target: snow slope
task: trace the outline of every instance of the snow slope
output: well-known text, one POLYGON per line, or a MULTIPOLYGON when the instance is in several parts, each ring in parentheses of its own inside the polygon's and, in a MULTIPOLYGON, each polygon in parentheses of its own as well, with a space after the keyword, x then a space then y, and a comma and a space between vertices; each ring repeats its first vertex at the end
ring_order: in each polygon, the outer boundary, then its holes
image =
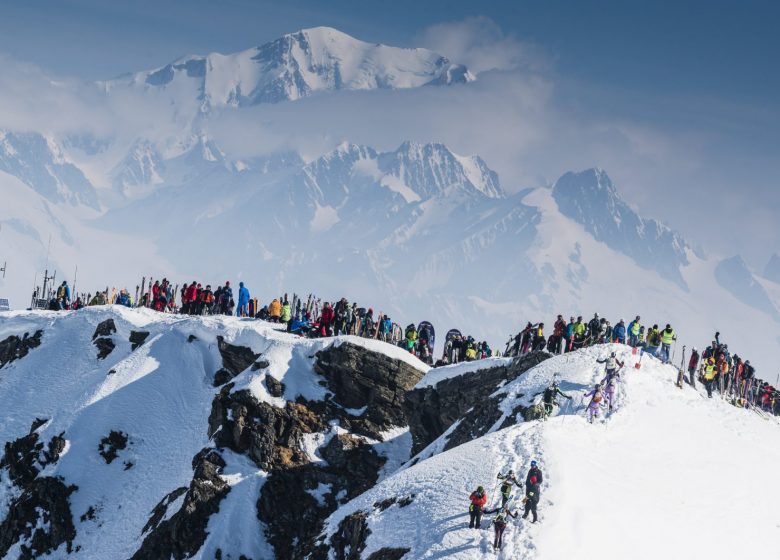
MULTIPOLYGON (((406 558, 492 558, 492 529, 469 530, 467 513, 468 495, 478 485, 486 486, 491 506, 498 503, 496 474, 512 469, 524 476, 532 459, 538 460, 545 476, 539 508, 541 523, 534 525, 524 520, 510 521, 500 558, 527 559, 592 558, 613 559, 669 557, 698 558, 762 557, 771 554, 780 530, 775 513, 780 491, 774 481, 780 453, 780 427, 776 421, 732 406, 717 398, 711 400, 687 386, 682 390, 675 388, 677 370, 645 355, 640 371, 633 368, 635 359, 625 347, 612 344, 549 359, 499 390, 506 415, 519 403, 527 404, 560 373, 562 390, 574 398, 546 422, 534 421, 492 432, 479 439, 425 459, 393 475, 331 516, 326 533, 330 537, 344 518, 355 511, 365 511, 370 532, 362 558, 384 547, 411 549, 406 558), (612 350, 626 363, 618 408, 609 418, 589 425, 583 415, 583 394, 603 377, 603 368, 594 361, 612 350), (386 499, 414 496, 405 507, 395 504, 383 511, 375 505, 386 499)), ((519 508, 518 497, 510 503, 519 508)))

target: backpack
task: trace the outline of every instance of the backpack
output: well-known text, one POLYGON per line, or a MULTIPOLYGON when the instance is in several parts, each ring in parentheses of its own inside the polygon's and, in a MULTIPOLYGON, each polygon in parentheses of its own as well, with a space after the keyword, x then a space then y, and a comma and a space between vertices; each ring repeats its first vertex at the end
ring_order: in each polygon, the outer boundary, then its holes
POLYGON ((65 296, 65 290, 63 286, 60 286, 57 291, 57 298, 64 298, 65 296))

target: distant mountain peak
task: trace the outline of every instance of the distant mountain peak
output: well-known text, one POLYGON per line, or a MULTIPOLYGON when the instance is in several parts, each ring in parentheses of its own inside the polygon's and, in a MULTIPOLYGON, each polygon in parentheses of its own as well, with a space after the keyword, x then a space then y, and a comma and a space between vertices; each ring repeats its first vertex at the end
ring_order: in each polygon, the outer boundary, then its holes
POLYGON ((621 198, 616 187, 603 169, 597 167, 578 172, 568 172, 555 182, 551 193, 562 213, 582 225, 595 239, 628 256, 642 267, 655 270, 663 277, 687 289, 679 268, 688 264, 687 251, 689 247, 681 235, 655 220, 641 217, 621 198))
POLYGON ((222 106, 241 106, 301 99, 320 92, 343 90, 405 89, 429 85, 446 85, 469 82, 475 79, 465 66, 453 63, 443 55, 421 48, 402 48, 364 42, 336 29, 328 27, 315 27, 286 34, 261 46, 231 54, 212 53, 204 56, 188 55, 158 69, 138 73, 105 84, 108 91, 123 86, 145 89, 168 90, 175 98, 186 94, 202 103, 202 110, 222 106))

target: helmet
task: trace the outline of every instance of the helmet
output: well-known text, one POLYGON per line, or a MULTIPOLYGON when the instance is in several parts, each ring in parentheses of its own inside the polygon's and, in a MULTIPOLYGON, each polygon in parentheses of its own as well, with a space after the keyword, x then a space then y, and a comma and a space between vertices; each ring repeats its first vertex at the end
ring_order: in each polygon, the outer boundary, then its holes
POLYGON ((482 493, 484 492, 484 490, 483 486, 478 486, 477 488, 477 492, 482 493))
POLYGON ((507 476, 511 476, 514 475, 514 471, 510 469, 507 474, 507 476))
POLYGON ((697 352, 697 348, 695 347, 693 347, 692 350, 692 352, 697 352))
POLYGON ((532 468, 537 466, 537 462, 536 460, 532 460, 530 464, 532 468))
POLYGON ((611 355, 611 357, 614 357, 612 358, 616 357, 616 353, 614 352, 612 352, 611 355))

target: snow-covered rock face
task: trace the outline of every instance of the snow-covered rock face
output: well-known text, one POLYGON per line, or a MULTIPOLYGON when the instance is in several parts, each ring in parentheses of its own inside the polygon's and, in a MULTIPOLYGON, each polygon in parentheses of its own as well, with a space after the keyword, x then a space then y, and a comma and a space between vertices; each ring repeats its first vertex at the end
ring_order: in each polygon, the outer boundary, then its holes
POLYGON ((121 78, 107 84, 108 89, 114 89, 126 84, 133 86, 188 91, 202 101, 203 109, 225 106, 240 106, 300 99, 319 92, 343 90, 403 89, 429 85, 445 85, 468 82, 474 79, 465 67, 450 62, 446 57, 425 49, 405 49, 363 42, 332 28, 318 27, 289 34, 257 48, 229 55, 214 53, 204 56, 186 57, 156 70, 135 74, 128 81, 121 78))
POLYGON ((310 549, 324 519, 341 504, 359 495, 410 458, 410 446, 403 405, 405 395, 429 369, 406 351, 380 342, 349 337, 316 341, 297 338, 264 323, 230 318, 185 318, 119 308, 90 308, 74 313, 15 313, 0 319, 0 406, 9 411, 0 425, 0 440, 5 450, 0 459, 0 557, 62 557, 78 553, 90 558, 240 558, 303 558, 310 549))
POLYGON ((780 285, 780 255, 775 253, 771 257, 764 269, 764 277, 780 285))
POLYGON ((570 172, 558 179, 553 188, 553 195, 562 213, 582 225, 595 239, 628 256, 641 266, 655 271, 686 289, 687 285, 679 269, 688 264, 688 247, 684 239, 677 233, 655 220, 642 218, 623 201, 606 173, 600 169, 590 169, 577 173, 570 172))
POLYGON ((0 131, 0 171, 17 177, 52 203, 66 203, 73 206, 82 205, 97 209, 98 205, 97 193, 80 169, 66 159, 56 141, 37 133, 14 133, 0 131))

